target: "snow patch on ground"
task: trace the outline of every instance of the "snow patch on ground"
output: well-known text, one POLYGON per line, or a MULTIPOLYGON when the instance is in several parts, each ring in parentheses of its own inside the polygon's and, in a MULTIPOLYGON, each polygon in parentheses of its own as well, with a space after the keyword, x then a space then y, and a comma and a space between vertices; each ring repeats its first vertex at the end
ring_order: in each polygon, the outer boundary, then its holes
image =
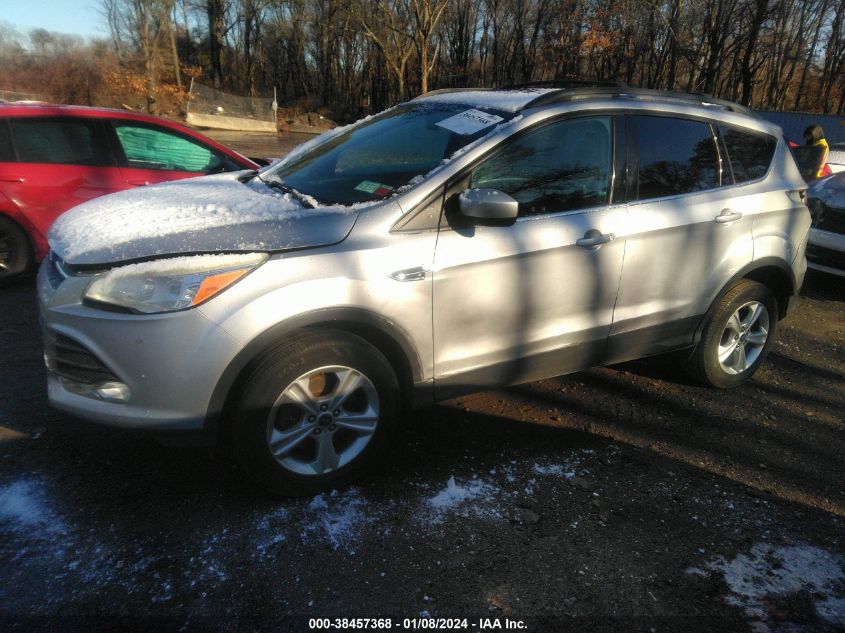
POLYGON ((335 491, 318 495, 306 506, 301 525, 300 537, 303 543, 308 543, 316 539, 325 540, 335 551, 342 550, 353 555, 361 541, 363 529, 375 521, 377 517, 369 509, 367 502, 356 488, 352 488, 342 493, 335 491))
MULTIPOLYGON (((756 543, 748 554, 739 554, 730 561, 721 556, 706 564, 708 571, 721 573, 731 592, 726 601, 730 604, 743 608, 748 616, 758 620, 756 630, 769 632, 767 606, 771 599, 788 596, 802 591, 812 596, 818 617, 840 625, 845 624, 845 573, 842 562, 838 557, 820 548, 808 545, 795 545, 779 546, 763 543, 756 543)), ((691 568, 686 571, 694 575, 703 575, 703 569, 691 568)))
POLYGON ((20 479, 0 488, 0 524, 4 523, 8 524, 14 529, 28 531, 34 529, 45 530, 52 533, 65 531, 65 527, 61 520, 53 513, 46 501, 46 495, 40 482, 32 479, 20 479))
POLYGON ((545 476, 550 476, 563 477, 568 480, 569 480, 576 476, 576 473, 570 465, 554 464, 544 464, 535 463, 533 466, 533 472, 538 475, 545 476))
POLYGON ((494 484, 477 478, 470 479, 458 484, 454 476, 450 476, 445 487, 433 496, 426 499, 424 503, 425 508, 421 515, 427 521, 434 524, 442 523, 450 515, 455 515, 466 518, 471 517, 486 519, 495 519, 502 518, 503 514, 499 507, 498 498, 501 494, 501 489, 494 484))

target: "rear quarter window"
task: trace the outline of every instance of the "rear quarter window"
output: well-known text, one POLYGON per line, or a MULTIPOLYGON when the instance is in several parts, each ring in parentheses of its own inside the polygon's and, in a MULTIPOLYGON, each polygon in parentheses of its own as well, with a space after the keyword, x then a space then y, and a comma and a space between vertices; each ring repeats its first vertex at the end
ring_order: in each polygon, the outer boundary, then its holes
POLYGON ((766 134, 745 131, 725 126, 718 126, 725 146, 735 183, 739 184, 752 181, 761 178, 767 173, 773 157, 776 146, 776 139, 766 134))
POLYGON ((111 164, 110 157, 104 146, 97 122, 81 119, 26 118, 8 120, 20 162, 59 164, 69 164, 89 166, 103 166, 111 164))

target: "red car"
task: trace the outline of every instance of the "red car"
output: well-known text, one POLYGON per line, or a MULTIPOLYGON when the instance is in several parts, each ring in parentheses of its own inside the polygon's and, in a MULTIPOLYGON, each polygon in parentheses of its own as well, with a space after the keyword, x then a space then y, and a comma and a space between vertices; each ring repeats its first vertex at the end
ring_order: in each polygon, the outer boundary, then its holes
POLYGON ((65 211, 91 198, 133 187, 213 173, 259 168, 257 163, 184 126, 152 116, 120 110, 60 105, 0 104, 0 277, 18 274, 46 255, 48 250, 46 234, 53 221, 65 211))

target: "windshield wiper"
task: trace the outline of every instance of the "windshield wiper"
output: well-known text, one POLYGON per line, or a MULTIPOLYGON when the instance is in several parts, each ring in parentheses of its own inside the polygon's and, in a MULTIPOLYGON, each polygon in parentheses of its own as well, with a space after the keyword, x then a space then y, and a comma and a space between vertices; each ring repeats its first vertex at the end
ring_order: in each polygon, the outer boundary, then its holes
POLYGON ((314 204, 310 201, 308 197, 287 184, 279 180, 266 180, 261 178, 260 174, 256 173, 256 177, 263 183, 269 187, 290 195, 297 199, 305 208, 314 208, 314 204))
POLYGON ((290 195, 297 199, 305 208, 315 208, 315 205, 310 201, 309 197, 296 190, 289 185, 279 180, 264 180, 257 170, 251 170, 238 177, 238 181, 245 184, 254 178, 256 178, 268 187, 290 195))

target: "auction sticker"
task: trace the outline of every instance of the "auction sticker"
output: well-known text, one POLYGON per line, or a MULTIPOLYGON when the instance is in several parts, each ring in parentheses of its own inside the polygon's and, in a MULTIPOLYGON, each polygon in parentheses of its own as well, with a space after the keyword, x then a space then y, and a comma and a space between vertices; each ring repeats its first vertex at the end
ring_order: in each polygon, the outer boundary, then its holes
POLYGON ((494 115, 475 109, 470 109, 436 123, 439 126, 460 135, 470 135, 504 120, 502 117, 494 115))

